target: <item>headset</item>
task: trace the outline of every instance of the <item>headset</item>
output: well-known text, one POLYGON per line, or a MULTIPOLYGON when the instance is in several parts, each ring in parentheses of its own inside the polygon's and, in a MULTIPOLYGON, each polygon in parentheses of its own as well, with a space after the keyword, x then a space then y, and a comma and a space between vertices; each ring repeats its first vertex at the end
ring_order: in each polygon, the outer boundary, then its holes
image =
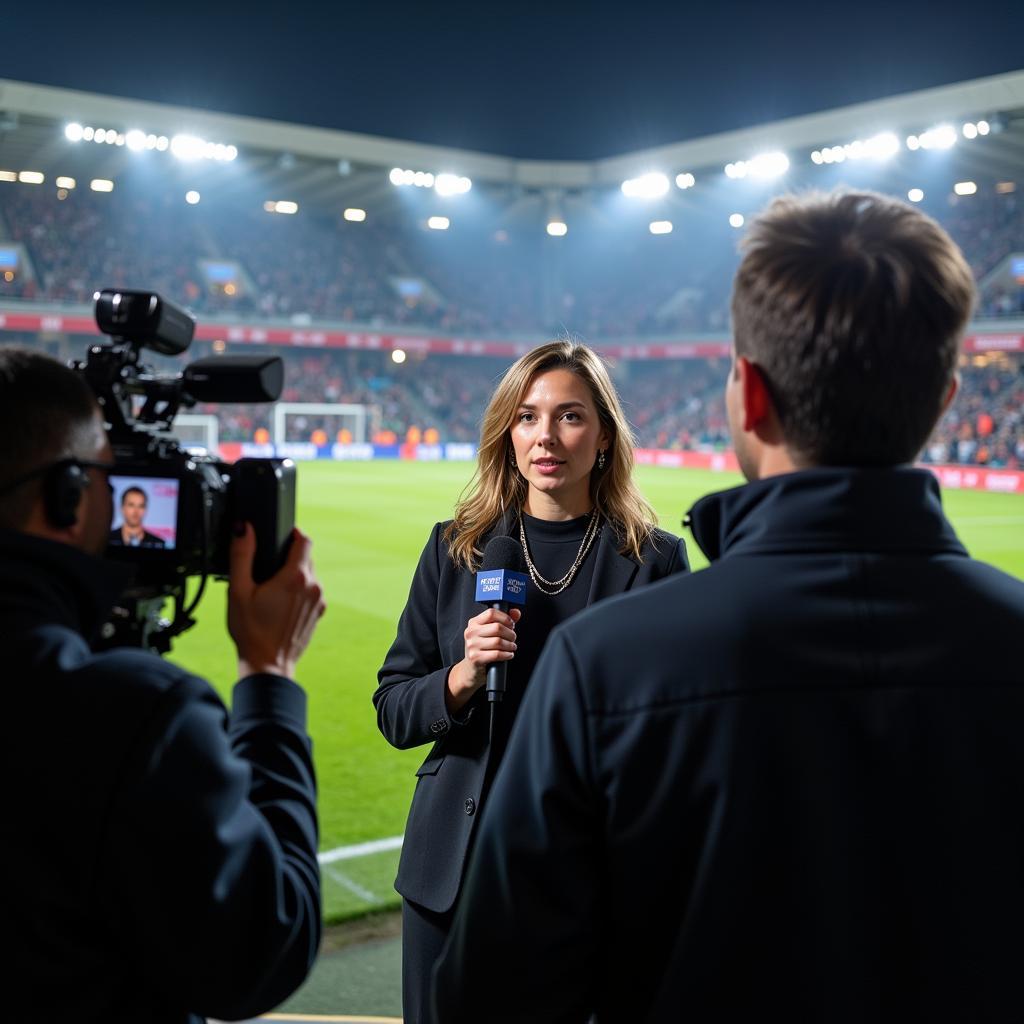
POLYGON ((0 487, 0 495, 7 493, 38 477, 43 477, 42 492, 46 517, 54 528, 66 528, 76 524, 78 517, 78 510, 83 494, 90 485, 89 469, 96 469, 108 472, 114 468, 113 464, 70 458, 66 458, 36 469, 0 487))

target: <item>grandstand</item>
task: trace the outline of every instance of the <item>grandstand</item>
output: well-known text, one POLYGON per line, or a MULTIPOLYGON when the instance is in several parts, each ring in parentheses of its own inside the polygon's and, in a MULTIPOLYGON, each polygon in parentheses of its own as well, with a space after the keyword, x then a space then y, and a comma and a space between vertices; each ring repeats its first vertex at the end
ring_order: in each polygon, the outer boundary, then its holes
MULTIPOLYGON (((78 358, 95 335, 90 296, 98 287, 152 288, 196 312, 198 325, 190 357, 242 352, 276 352, 287 362, 283 401, 292 409, 278 434, 272 407, 200 405, 189 412, 217 418, 216 441, 227 458, 271 452, 322 460, 301 469, 301 525, 315 537, 317 565, 332 611, 303 662, 320 781, 325 916, 330 921, 388 908, 418 751, 394 751, 383 744, 369 710, 375 671, 393 635, 418 550, 434 521, 449 513, 471 467, 480 414, 497 377, 528 347, 564 332, 593 343, 608 359, 639 441, 638 479, 662 523, 677 533, 682 511, 702 493, 734 482, 722 386, 730 362, 728 295, 745 222, 774 194, 846 183, 917 201, 953 234, 969 258, 980 286, 961 366, 962 388, 921 457, 953 492, 945 502, 960 534, 973 554, 1022 575, 1020 494, 1024 493, 1024 71, 590 162, 525 161, 0 80, 0 340, 41 346, 63 359, 78 358), (408 459, 405 465, 360 464, 371 458, 408 459), (658 467, 695 467, 691 475, 658 467)), ((185 634, 173 654, 228 693, 221 587, 205 597, 197 627, 185 634)), ((317 1009, 349 1010, 335 982, 317 1009)), ((193 421, 187 444, 215 435, 209 419, 193 421)), ((150 362, 169 372, 185 361, 153 356, 150 362)), ((397 980, 380 981, 397 1013, 397 980)))
MULTIPOLYGON (((568 333, 592 342, 610 357, 643 448, 714 451, 727 444, 719 393, 728 351, 728 293, 743 223, 778 191, 849 184, 906 196, 940 220, 961 244, 975 271, 981 299, 965 352, 963 396, 941 425, 924 458, 1012 469, 1024 466, 1024 430, 1020 415, 1024 342, 1024 73, 1013 73, 592 162, 525 161, 3 81, 0 92, 0 340, 32 339, 65 356, 76 355, 92 330, 90 296, 100 286, 151 288, 192 309, 200 319, 194 351, 220 353, 263 344, 287 355, 289 402, 363 405, 369 412, 376 443, 472 442, 488 389, 510 359, 546 337, 568 333)), ((203 407, 197 413, 218 413, 223 443, 267 442, 273 429, 266 409, 203 407)), ((289 419, 287 442, 323 440, 322 453, 349 439, 343 419, 323 412, 289 419)))

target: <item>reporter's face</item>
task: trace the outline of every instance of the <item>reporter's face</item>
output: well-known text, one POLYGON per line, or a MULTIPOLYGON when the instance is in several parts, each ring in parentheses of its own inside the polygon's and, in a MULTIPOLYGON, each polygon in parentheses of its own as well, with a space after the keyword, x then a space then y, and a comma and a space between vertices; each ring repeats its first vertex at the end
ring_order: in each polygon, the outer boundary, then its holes
POLYGON ((511 430, 511 437, 519 471, 526 479, 530 489, 527 501, 529 507, 530 496, 543 494, 557 500, 567 500, 575 503, 589 495, 589 482, 599 449, 607 448, 608 436, 600 421, 595 403, 587 385, 580 377, 566 369, 555 369, 540 374, 533 379, 524 395, 511 430))

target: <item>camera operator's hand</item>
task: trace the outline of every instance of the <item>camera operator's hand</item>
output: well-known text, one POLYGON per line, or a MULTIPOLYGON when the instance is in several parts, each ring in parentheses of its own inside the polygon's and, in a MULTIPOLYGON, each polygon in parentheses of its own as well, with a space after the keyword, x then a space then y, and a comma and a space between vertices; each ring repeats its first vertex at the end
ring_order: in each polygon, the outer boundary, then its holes
POLYGON ((256 544, 255 533, 251 524, 245 523, 245 534, 232 541, 228 598, 228 630, 238 650, 240 678, 256 673, 271 673, 294 679, 296 663, 310 641, 318 621, 326 608, 310 557, 311 540, 298 529, 293 530, 292 543, 286 563, 276 574, 264 583, 256 584, 251 576, 256 544))

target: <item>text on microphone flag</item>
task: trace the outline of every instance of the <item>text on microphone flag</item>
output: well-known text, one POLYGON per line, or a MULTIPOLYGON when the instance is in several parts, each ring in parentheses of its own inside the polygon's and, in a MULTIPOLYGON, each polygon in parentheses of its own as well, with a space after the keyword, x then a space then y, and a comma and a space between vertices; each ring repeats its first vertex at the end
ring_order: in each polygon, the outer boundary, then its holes
POLYGON ((526 601, 527 578, 525 574, 507 570, 489 570, 477 573, 475 601, 482 603, 503 603, 524 605, 526 601))

